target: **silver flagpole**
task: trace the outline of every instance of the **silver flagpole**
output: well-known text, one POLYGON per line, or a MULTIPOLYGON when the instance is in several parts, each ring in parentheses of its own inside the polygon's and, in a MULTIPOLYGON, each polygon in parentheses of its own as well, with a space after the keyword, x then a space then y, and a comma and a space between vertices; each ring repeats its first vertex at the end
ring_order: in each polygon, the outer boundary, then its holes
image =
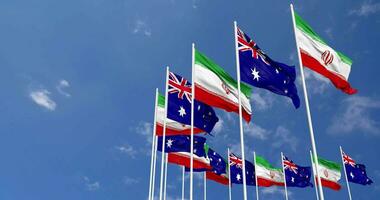
POLYGON ((190 196, 190 200, 193 200, 193 158, 194 160, 193 153, 194 149, 193 145, 194 139, 194 103, 195 93, 195 89, 194 84, 195 86, 194 80, 195 72, 194 68, 195 56, 195 45, 196 44, 192 43, 192 84, 191 107, 191 128, 190 155, 190 196))
POLYGON ((204 200, 208 199, 207 198, 207 181, 206 178, 207 180, 206 173, 206 172, 204 172, 204 200))
POLYGON ((258 181, 257 174, 256 159, 256 155, 255 151, 253 152, 254 156, 254 163, 255 175, 255 179, 256 185, 255 183, 256 187, 256 200, 259 200, 259 197, 258 184, 259 186, 258 181))
POLYGON ((342 163, 344 170, 345 178, 348 192, 349 198, 351 200, 352 200, 352 198, 349 184, 347 174, 345 165, 343 155, 343 151, 341 145, 340 147, 340 151, 341 155, 342 163))
POLYGON ((240 65, 238 48, 237 37, 237 23, 238 22, 234 21, 235 44, 236 64, 237 74, 238 94, 239 108, 239 116, 240 136, 241 149, 242 161, 242 170, 243 192, 244 200, 247 200, 247 195, 246 178, 245 159, 244 142, 243 125, 241 99, 240 93, 241 95, 240 86, 240 65))
POLYGON ((168 159, 168 155, 166 152, 165 159, 165 170, 164 185, 164 192, 163 197, 164 195, 163 199, 166 200, 167 194, 166 196, 167 186, 167 175, 168 159))
POLYGON ((283 173, 284 181, 285 195, 285 199, 288 200, 288 195, 287 188, 286 177, 284 163, 284 156, 282 151, 281 154, 281 158, 283 173))
POLYGON ((165 103, 164 120, 163 129, 162 144, 161 161, 161 165, 160 184, 160 191, 159 200, 162 200, 163 194, 164 168, 165 162, 164 157, 165 159, 165 151, 166 133, 166 125, 168 101, 168 81, 169 71, 169 67, 167 66, 166 70, 165 95, 165 103))
POLYGON ((157 146, 158 136, 155 136, 155 138, 154 145, 155 143, 154 150, 154 156, 153 171, 152 183, 152 187, 151 200, 155 199, 154 198, 155 188, 155 182, 156 170, 157 150, 157 146))
POLYGON ((228 147, 227 151, 228 149, 228 171, 229 185, 229 200, 232 200, 232 196, 231 185, 231 178, 230 163, 230 151, 228 147))
POLYGON ((183 166, 182 169, 182 200, 184 200, 184 192, 185 178, 185 166, 183 166))
POLYGON ((305 103, 307 115, 311 141, 313 153, 313 155, 316 159, 315 158, 316 165, 317 171, 316 169, 316 174, 318 178, 318 183, 319 183, 318 187, 321 200, 325 200, 324 199, 323 191, 318 168, 319 168, 317 151, 316 146, 313 129, 312 120, 309 105, 309 103, 307 91, 306 84, 304 76, 303 66, 301 56, 299 49, 299 47, 296 35, 296 25, 294 13, 293 6, 291 3, 290 5, 292 17, 294 34, 296 43, 297 51, 299 62, 299 66, 301 74, 303 90, 304 94, 305 103))
POLYGON ((316 180, 315 168, 316 170, 313 160, 312 152, 310 150, 310 157, 312 165, 313 175, 313 177, 312 177, 314 181, 314 185, 316 194, 317 200, 319 200, 318 189, 317 183, 316 180))
POLYGON ((154 157, 155 149, 154 151, 155 146, 155 142, 156 128, 156 122, 157 108, 158 92, 158 88, 156 88, 155 93, 155 105, 154 110, 155 108, 154 115, 153 131, 152 136, 152 143, 151 158, 150 175, 149 191, 149 195, 148 199, 151 199, 153 187, 152 184, 154 174, 153 173, 153 167, 154 157))

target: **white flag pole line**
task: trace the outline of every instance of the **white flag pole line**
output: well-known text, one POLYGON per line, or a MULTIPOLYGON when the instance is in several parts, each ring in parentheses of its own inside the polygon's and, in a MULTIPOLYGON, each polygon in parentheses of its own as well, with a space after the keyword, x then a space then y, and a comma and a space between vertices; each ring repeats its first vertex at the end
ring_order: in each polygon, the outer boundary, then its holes
POLYGON ((163 129, 162 144, 161 161, 161 165, 160 184, 160 189, 159 200, 163 200, 163 193, 164 175, 164 171, 165 159, 164 161, 165 155, 165 150, 166 132, 167 110, 168 98, 168 79, 169 73, 169 69, 168 65, 166 69, 165 88, 165 103, 164 120, 163 129))
POLYGON ((152 192, 154 189, 152 185, 153 184, 153 180, 152 180, 154 175, 153 170, 154 156, 155 152, 154 147, 155 149, 155 144, 156 126, 156 122, 157 108, 158 92, 158 88, 156 88, 155 93, 155 95, 154 118, 152 137, 152 142, 151 159, 150 171, 149 188, 149 199, 152 199, 152 192))
POLYGON ((228 147, 227 151, 228 155, 227 153, 228 159, 228 171, 229 187, 229 200, 232 200, 232 193, 231 188, 232 190, 231 185, 231 177, 230 162, 230 151, 228 147))
POLYGON ((284 156, 282 151, 281 154, 281 160, 283 173, 284 181, 285 198, 287 200, 288 200, 288 194, 287 189, 286 176, 285 171, 284 160, 284 156))
POLYGON ((164 188, 163 199, 166 200, 167 194, 166 196, 167 186, 167 175, 168 159, 168 155, 169 154, 165 153, 165 170, 164 174, 165 172, 164 183, 164 188))
POLYGON ((255 183, 256 187, 255 185, 256 189, 256 200, 259 200, 258 181, 257 175, 256 160, 256 154, 254 150, 253 154, 254 158, 254 162, 255 176, 255 181, 256 185, 255 183))
POLYGON ((184 200, 184 192, 185 188, 184 190, 185 180, 185 166, 183 166, 182 169, 182 200, 184 200))
POLYGON ((190 191, 189 189, 190 195, 190 200, 193 200, 193 158, 194 160, 193 153, 194 149, 193 145, 194 139, 194 103, 195 93, 195 89, 194 85, 195 85, 194 81, 195 73, 195 69, 194 65, 195 61, 195 45, 196 44, 192 43, 192 84, 192 88, 191 93, 192 91, 191 100, 191 132, 190 151, 190 191))
MULTIPOLYGON (((155 199, 154 198, 155 188, 155 184, 156 170, 157 150, 157 146, 158 136, 155 136, 154 145, 155 143, 154 148, 154 154, 153 169, 152 185, 152 187, 151 200, 155 199)), ((156 125, 156 123, 154 126, 154 130, 156 125)))
POLYGON ((347 175, 346 170, 346 169, 343 156, 343 151, 341 145, 340 147, 340 153, 341 155, 342 163, 344 170, 345 178, 348 192, 349 198, 351 200, 352 200, 352 198, 349 184, 347 175))
POLYGON ((207 180, 206 174, 206 170, 204 173, 204 200, 208 199, 207 198, 207 181, 206 178, 207 180))
POLYGON ((319 193, 321 200, 324 200, 324 198, 322 186, 318 168, 319 167, 318 160, 317 150, 316 147, 314 135, 312 121, 309 105, 309 103, 307 91, 306 84, 304 76, 303 66, 301 56, 299 49, 299 47, 296 35, 296 25, 294 13, 293 6, 291 3, 290 5, 292 17, 294 34, 295 38, 297 51, 299 62, 299 66, 301 74, 303 90, 304 94, 305 103, 309 129, 312 147, 312 152, 315 159, 316 167, 316 174, 318 178, 318 183, 319 193))
POLYGON ((243 177, 242 175, 243 187, 243 192, 244 200, 247 200, 247 195, 246 178, 245 159, 244 142, 243 125, 241 99, 241 95, 240 86, 241 88, 240 81, 240 65, 238 48, 237 35, 237 23, 238 22, 234 21, 234 26, 235 44, 235 48, 236 64, 237 76, 238 92, 239 112, 239 117, 240 137, 241 148, 242 164, 242 169, 243 177))
POLYGON ((316 170, 313 160, 312 152, 310 150, 310 156, 312 167, 313 173, 313 177, 312 177, 314 181, 314 185, 316 194, 316 199, 319 200, 318 190, 317 186, 316 177, 315 168, 316 170))

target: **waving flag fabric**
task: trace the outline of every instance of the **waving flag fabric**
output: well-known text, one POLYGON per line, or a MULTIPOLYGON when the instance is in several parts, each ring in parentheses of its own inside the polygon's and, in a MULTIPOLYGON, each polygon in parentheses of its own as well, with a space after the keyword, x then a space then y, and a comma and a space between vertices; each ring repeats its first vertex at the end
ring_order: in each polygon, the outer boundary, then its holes
MULTIPOLYGON (((338 163, 320 158, 318 158, 318 165, 319 163, 318 172, 319 176, 320 174, 322 186, 327 187, 334 190, 341 190, 341 185, 337 182, 340 180, 341 176, 341 165, 338 163)), ((318 181, 315 182, 318 184, 318 181)), ((313 167, 315 166, 313 163, 313 167)), ((315 168, 314 171, 316 171, 315 168)))
MULTIPOLYGON (((168 153, 168 162, 175 164, 181 165, 186 167, 190 167, 190 136, 178 135, 180 136, 165 136, 165 152, 168 153)), ((211 169, 210 162, 206 155, 205 148, 204 148, 206 140, 205 138, 198 136, 194 136, 194 151, 193 149, 194 155, 194 169, 211 169)), ((157 148, 158 152, 162 150, 162 137, 158 137, 157 148)))
POLYGON ((291 160, 289 160, 285 155, 283 158, 283 162, 285 175, 287 187, 299 187, 303 188, 304 187, 313 186, 311 182, 310 181, 312 176, 311 173, 311 167, 302 167, 298 165, 297 165, 291 160))
MULTIPOLYGON (((229 183, 227 171, 227 163, 221 155, 220 155, 212 149, 207 146, 209 145, 205 145, 205 149, 208 160, 209 158, 211 169, 207 168, 203 169, 197 169, 193 171, 200 172, 206 172, 206 178, 214 181, 224 185, 228 185, 229 183)), ((190 171, 190 169, 186 167, 185 171, 190 171)))
MULTIPOLYGON (((183 124, 167 118, 166 121, 166 135, 190 135, 191 131, 191 127, 188 125, 183 124)), ((156 125, 156 135, 161 136, 162 136, 163 132, 163 127, 165 115, 165 98, 164 96, 159 94, 158 99, 156 111, 157 112, 156 125)), ((198 128, 194 128, 194 132, 195 134, 204 132, 204 131, 198 128)))
MULTIPOLYGON (((238 90, 237 82, 227 73, 223 69, 210 59, 195 49, 195 70, 194 79, 196 91, 195 95, 196 99, 211 106, 217 107, 225 110, 228 112, 232 112, 239 113, 238 90)), ((250 100, 251 88, 245 84, 241 84, 241 90, 242 114, 244 119, 248 122, 250 121, 252 112, 251 107, 249 100, 250 100)))
POLYGON ((366 173, 366 169, 365 165, 361 164, 357 164, 353 159, 343 152, 343 157, 344 163, 346 170, 347 177, 349 182, 355 183, 363 185, 369 185, 373 183, 373 181, 369 178, 368 177, 366 173))
POLYGON ((273 60, 261 50, 257 44, 250 37, 244 33, 241 29, 237 28, 239 58, 240 64, 240 68, 241 80, 253 86, 266 89, 274 93, 285 96, 291 98, 294 105, 297 109, 300 105, 300 100, 297 93, 297 89, 295 83, 296 78, 296 74, 295 67, 284 64, 273 60))
MULTIPOLYGON (((238 184, 243 184, 242 164, 242 159, 232 153, 228 156, 230 156, 230 162, 229 164, 230 170, 231 176, 230 174, 231 182, 231 183, 238 184)), ((245 161, 246 180, 246 184, 249 185, 255 185, 255 170, 254 165, 250 162, 246 160, 245 161)))
MULTIPOLYGON (((167 117, 175 121, 185 124, 190 125, 191 123, 191 83, 182 77, 171 72, 169 72, 169 78, 168 101, 169 99, 168 106, 167 117)), ((196 100, 194 100, 194 126, 207 132, 210 133, 215 125, 219 120, 214 111, 213 108, 207 105, 196 100)))
POLYGON ((354 94, 358 91, 356 89, 352 88, 348 80, 351 69, 352 61, 350 58, 328 46, 326 42, 311 28, 307 22, 302 19, 299 15, 295 13, 296 28, 295 32, 297 41, 300 49, 302 61, 303 65, 329 79, 335 86, 337 88, 348 94, 354 94))
POLYGON ((264 187, 268 187, 276 185, 279 186, 284 186, 284 182, 283 173, 281 168, 275 168, 266 160, 262 157, 260 156, 256 156, 256 162, 255 160, 256 168, 256 173, 258 181, 258 185, 264 187))

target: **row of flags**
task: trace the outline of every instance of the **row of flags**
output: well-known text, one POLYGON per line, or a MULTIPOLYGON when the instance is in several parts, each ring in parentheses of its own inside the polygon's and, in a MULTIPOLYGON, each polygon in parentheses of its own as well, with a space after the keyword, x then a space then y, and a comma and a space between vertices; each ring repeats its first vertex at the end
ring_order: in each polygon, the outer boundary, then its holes
MULTIPOLYGON (((302 188, 309 187, 313 187, 312 178, 312 172, 316 170, 314 160, 312 166, 301 166, 296 164, 286 156, 282 156, 282 167, 274 167, 263 157, 259 156, 255 156, 254 161, 245 160, 246 184, 253 186, 257 185, 262 187, 279 186, 284 186, 286 180, 286 187, 298 187, 302 188)), ((230 180, 232 184, 243 184, 242 177, 242 159, 232 153, 229 154, 228 160, 212 149, 206 143, 206 138, 199 136, 194 136, 194 172, 206 172, 207 179, 211 180, 224 185, 228 185, 230 180)), ((174 164, 186 167, 186 171, 190 171, 190 137, 185 135, 180 135, 176 136, 167 136, 165 142, 165 151, 168 155, 168 162, 174 164)), ((341 186, 339 182, 341 175, 342 168, 340 163, 320 158, 318 158, 320 177, 322 182, 322 186, 335 190, 340 190, 341 186)), ((356 184, 367 185, 371 184, 372 180, 367 176, 365 165, 356 163, 353 159, 343 152, 342 157, 348 181, 356 184)), ((161 146, 164 138, 159 137, 157 150, 162 151, 161 146)))
MULTIPOLYGON (((222 109, 227 112, 235 112, 249 124, 253 113, 250 101, 252 87, 262 88, 270 91, 275 94, 287 97, 291 100, 296 109, 300 107, 300 100, 296 85, 296 72, 295 67, 272 59, 245 33, 235 24, 235 40, 237 54, 238 80, 236 80, 214 61, 203 53, 193 47, 193 64, 192 83, 177 73, 168 70, 165 97, 157 93, 155 127, 157 139, 156 150, 167 154, 167 162, 186 167, 186 171, 205 172, 207 179, 226 185, 232 184, 240 184, 249 185, 268 187, 272 186, 299 187, 303 188, 313 186, 310 179, 319 175, 321 185, 336 190, 340 190, 341 164, 320 158, 311 160, 316 164, 311 167, 299 166, 286 157, 282 155, 282 167, 278 168, 274 167, 263 157, 254 155, 253 163, 248 160, 244 159, 244 148, 242 148, 242 159, 230 152, 227 160, 207 145, 205 137, 197 136, 202 133, 211 134, 214 127, 219 120, 214 108, 222 109), (192 169, 190 163, 190 159, 194 159, 192 169)), ((347 81, 351 70, 352 60, 344 54, 333 49, 313 30, 309 24, 296 13, 292 9, 294 29, 300 62, 304 66, 329 79, 336 88, 351 96, 357 92, 347 81)), ((366 175, 365 165, 357 164, 348 156, 342 152, 344 167, 348 181, 364 185, 373 183, 366 175)), ((314 157, 317 157, 308 104, 308 100, 305 100, 308 114, 309 125, 314 157)), ((190 180, 190 199, 192 199, 192 179, 190 180)), ((305 97, 307 91, 304 86, 305 97)), ((241 139, 243 134, 241 129, 241 139)), ((161 165, 161 175, 163 169, 161 165)))

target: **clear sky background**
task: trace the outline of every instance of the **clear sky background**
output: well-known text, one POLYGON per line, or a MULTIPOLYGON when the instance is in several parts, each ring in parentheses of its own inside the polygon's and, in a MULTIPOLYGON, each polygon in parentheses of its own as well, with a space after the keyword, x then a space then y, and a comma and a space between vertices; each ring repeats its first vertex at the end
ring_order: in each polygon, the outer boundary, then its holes
MULTIPOLYGON (((148 192, 150 157, 150 141, 154 107, 154 91, 157 86, 163 93, 166 65, 170 65, 173 71, 191 79, 191 43, 195 42, 197 48, 226 69, 232 76, 236 76, 233 34, 233 20, 237 20, 240 27, 256 41, 264 51, 274 59, 289 64, 298 65, 289 5, 290 1, 276 1, 159 0, 67 0, 63 1, 43 0, 1 0, 0 5, 0 92, 0 200, 80 200, 84 199, 101 200, 146 199, 148 192)), ((351 184, 352 194, 355 200, 377 199, 380 194, 380 163, 379 159, 380 119, 379 66, 380 2, 375 0, 307 1, 294 1, 296 11, 333 47, 352 58, 353 64, 349 82, 360 91, 357 95, 349 96, 334 88, 330 82, 306 70, 307 81, 318 152, 321 157, 340 162, 339 145, 358 162, 366 164, 368 174, 375 183, 369 187, 351 184)), ((301 165, 310 165, 309 152, 310 142, 302 90, 297 78, 301 107, 296 111, 287 98, 275 95, 254 87, 251 101, 254 113, 251 125, 245 125, 246 151, 247 158, 252 160, 254 150, 275 165, 280 167, 280 151, 301 165)), ((213 133, 214 137, 207 136, 208 144, 219 153, 226 156, 228 146, 239 155, 238 115, 218 110, 219 122, 213 133)), ((180 198, 181 173, 179 166, 169 165, 168 200, 180 198)), ((227 187, 208 181, 208 199, 228 199, 227 187)), ((290 188, 290 199, 315 199, 314 188, 297 189, 290 188)), ((273 187, 259 190, 263 199, 282 199, 282 188, 273 187)), ((341 179, 342 189, 339 193, 325 188, 326 199, 346 199, 347 195, 344 179, 341 179)), ((203 194, 201 175, 197 175, 195 181, 195 198, 200 199, 203 194)), ((242 199, 242 187, 236 184, 233 188, 233 199, 242 199)), ((249 187, 249 198, 254 199, 254 187, 249 187)))

